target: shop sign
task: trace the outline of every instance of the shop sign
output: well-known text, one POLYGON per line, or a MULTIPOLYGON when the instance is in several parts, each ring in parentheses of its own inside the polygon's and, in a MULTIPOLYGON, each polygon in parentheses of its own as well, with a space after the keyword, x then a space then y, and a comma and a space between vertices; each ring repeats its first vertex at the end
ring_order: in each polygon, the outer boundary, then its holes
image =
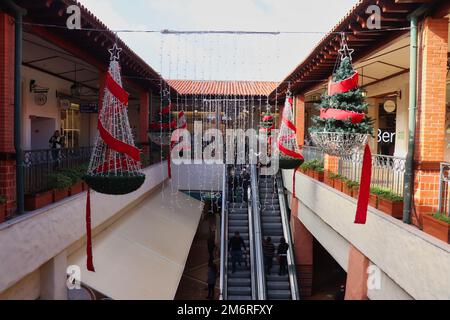
POLYGON ((98 113, 99 108, 98 103, 90 103, 88 104, 81 104, 80 107, 80 113, 98 113))

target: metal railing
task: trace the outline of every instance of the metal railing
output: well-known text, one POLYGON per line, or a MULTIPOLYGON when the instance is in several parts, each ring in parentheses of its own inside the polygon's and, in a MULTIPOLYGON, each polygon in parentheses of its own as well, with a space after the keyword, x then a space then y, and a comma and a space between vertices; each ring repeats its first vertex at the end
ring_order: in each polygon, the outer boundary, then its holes
POLYGON ((221 258, 220 271, 220 300, 227 300, 227 276, 228 254, 228 198, 227 200, 228 192, 227 188, 228 184, 228 169, 227 165, 224 165, 223 172, 222 198, 221 226, 221 243, 220 254, 221 258))
MULTIPOLYGON (((392 191, 401 196, 403 195, 406 159, 398 157, 379 155, 373 155, 372 162, 372 180, 371 185, 374 187, 379 187, 391 190, 392 191)), ((338 173, 342 176, 350 180, 356 181, 360 181, 362 165, 362 154, 357 154, 339 158, 339 162, 338 173)))
POLYGON ((302 149, 302 154, 305 160, 306 161, 315 160, 319 160, 323 161, 324 159, 324 153, 320 148, 311 146, 303 146, 302 149))
POLYGON ((445 214, 450 217, 450 163, 441 163, 440 168, 439 191, 439 197, 438 195, 439 204, 438 209, 439 213, 445 214))
POLYGON ((252 199, 252 203, 254 223, 255 254, 256 264, 257 282, 258 300, 266 300, 266 290, 265 271, 263 253, 263 241, 261 219, 260 213, 258 179, 258 171, 256 165, 251 165, 251 179, 252 199))
POLYGON ((77 148, 57 149, 23 151, 23 157, 25 194, 31 194, 41 192, 49 189, 49 175, 65 169, 73 168, 88 163, 90 159, 92 151, 92 147, 81 147, 77 148))
POLYGON ((256 270, 255 247, 255 242, 254 231, 253 220, 254 222, 253 213, 253 206, 252 199, 251 188, 249 185, 247 194, 248 196, 248 211, 249 233, 249 246, 250 264, 251 284, 252 300, 257 300, 257 280, 256 270))
POLYGON ((277 185, 281 216, 282 220, 283 228, 283 233, 284 237, 289 245, 289 249, 287 253, 287 257, 289 278, 291 293, 292 300, 300 300, 300 293, 298 285, 297 274, 294 255, 293 250, 293 239, 291 231, 287 208, 286 203, 286 198, 284 192, 283 180, 280 172, 277 176, 277 185))

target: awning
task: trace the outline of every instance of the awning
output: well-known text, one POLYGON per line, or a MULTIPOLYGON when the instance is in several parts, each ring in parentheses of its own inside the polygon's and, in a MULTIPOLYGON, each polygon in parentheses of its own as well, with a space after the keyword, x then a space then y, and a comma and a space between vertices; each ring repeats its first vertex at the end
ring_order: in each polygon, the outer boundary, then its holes
POLYGON ((201 215, 201 203, 180 192, 174 191, 169 187, 153 194, 109 227, 94 237, 93 243, 94 249, 94 261, 96 273, 87 272, 85 264, 86 258, 84 246, 69 257, 68 265, 79 265, 82 271, 81 279, 83 283, 113 299, 122 300, 172 300, 175 296, 201 215))

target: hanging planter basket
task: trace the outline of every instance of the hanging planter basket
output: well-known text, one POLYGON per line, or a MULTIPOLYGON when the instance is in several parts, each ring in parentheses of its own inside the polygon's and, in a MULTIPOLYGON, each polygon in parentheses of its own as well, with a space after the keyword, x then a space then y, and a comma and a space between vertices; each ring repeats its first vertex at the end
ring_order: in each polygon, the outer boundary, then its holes
POLYGON ((83 180, 89 185, 89 187, 97 192, 104 194, 113 195, 124 195, 135 191, 139 189, 143 184, 145 180, 145 174, 129 175, 116 176, 96 175, 88 175, 83 176, 83 180))
POLYGON ((315 145, 322 149, 326 153, 332 156, 336 156, 340 157, 362 152, 369 140, 370 136, 369 134, 351 133, 325 132, 315 132, 311 133, 311 137, 315 145))
POLYGON ((299 166, 303 164, 304 160, 292 158, 284 157, 280 157, 279 160, 279 165, 280 169, 286 170, 290 170, 298 168, 299 166))
POLYGON ((154 143, 160 146, 169 146, 171 142, 171 133, 170 131, 164 132, 157 131, 153 132, 149 132, 148 137, 149 135, 149 139, 154 143))

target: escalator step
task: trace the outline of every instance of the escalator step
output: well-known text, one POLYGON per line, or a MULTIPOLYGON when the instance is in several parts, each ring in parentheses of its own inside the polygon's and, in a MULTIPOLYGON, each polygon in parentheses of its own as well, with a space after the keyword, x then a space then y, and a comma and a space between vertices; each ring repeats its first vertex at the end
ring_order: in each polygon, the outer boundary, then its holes
POLYGON ((234 226, 248 226, 248 220, 232 219, 231 218, 228 222, 229 227, 234 226))
POLYGON ((251 288, 249 287, 228 287, 228 295, 235 295, 240 296, 251 295, 251 288))
POLYGON ((251 287, 251 283, 250 274, 248 278, 234 278, 228 279, 228 287, 251 287))
POLYGON ((269 299, 280 299, 287 300, 291 299, 291 294, 290 290, 268 290, 267 295, 269 299))
MULTIPOLYGON (((243 278, 250 278, 251 274, 250 275, 250 270, 241 270, 237 269, 235 273, 232 273, 231 270, 231 266, 229 266, 228 277, 229 279, 236 278, 240 279, 243 278)), ((239 268, 239 266, 236 267, 239 268)))
POLYGON ((230 295, 228 295, 228 300, 235 301, 245 301, 252 300, 252 297, 250 295, 246 296, 230 295))
POLYGON ((289 290, 290 293, 290 285, 289 281, 273 282, 275 281, 267 281, 267 289, 270 290, 289 290))
POLYGON ((229 214, 229 218, 230 222, 232 220, 244 220, 248 221, 248 215, 246 214, 231 213, 229 214))

